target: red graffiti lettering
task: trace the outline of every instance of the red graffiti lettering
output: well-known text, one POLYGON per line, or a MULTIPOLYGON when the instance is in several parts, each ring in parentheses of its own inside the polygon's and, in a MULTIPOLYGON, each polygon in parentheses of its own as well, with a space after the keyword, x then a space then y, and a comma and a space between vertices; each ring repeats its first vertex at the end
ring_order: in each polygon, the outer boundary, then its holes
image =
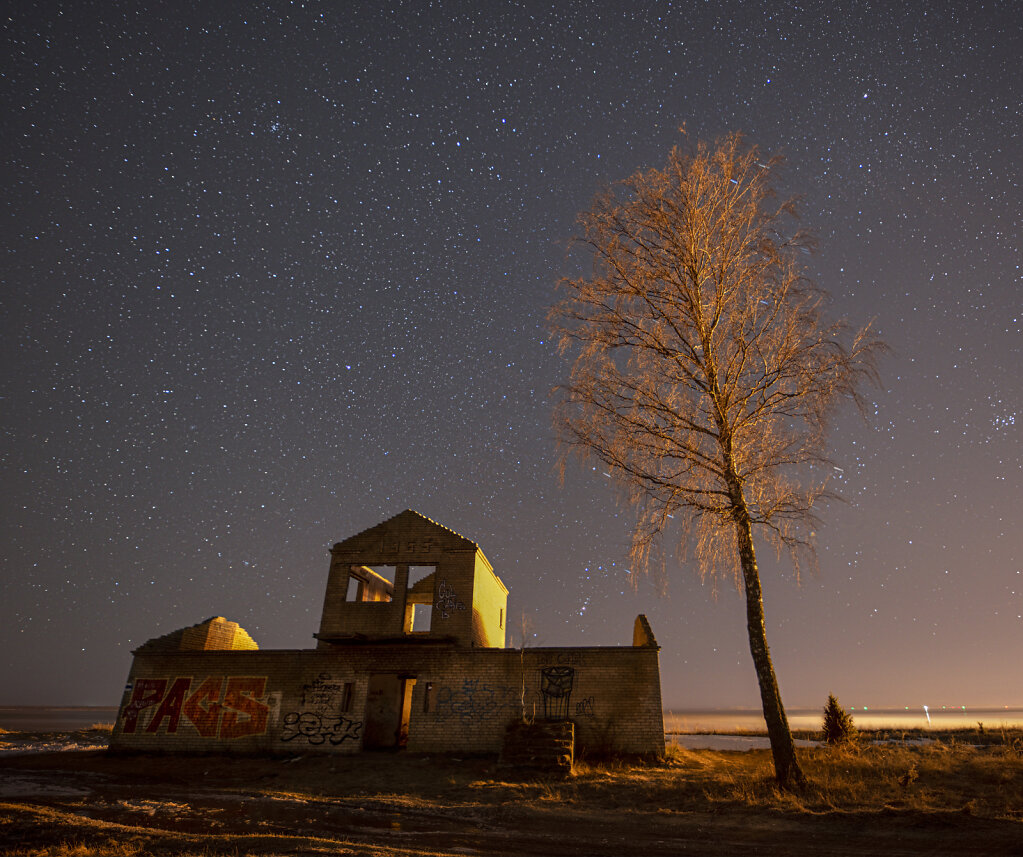
POLYGON ((224 680, 222 676, 210 676, 205 679, 198 689, 187 698, 183 708, 185 716, 191 722, 202 737, 211 738, 217 735, 222 710, 222 706, 219 701, 224 680))
POLYGON ((263 734, 266 730, 269 708, 265 703, 255 697, 263 697, 265 691, 266 677, 241 677, 233 676, 228 678, 224 702, 225 709, 220 730, 220 737, 224 739, 238 738, 250 735, 263 734))
POLYGON ((141 711, 156 704, 162 699, 167 683, 167 679, 135 679, 131 700, 124 708, 123 715, 123 733, 135 733, 139 715, 141 711))
POLYGON ((191 682, 191 678, 177 678, 172 685, 146 728, 146 732, 153 733, 158 731, 160 725, 165 717, 170 718, 166 732, 171 733, 176 733, 181 711, 182 705, 189 689, 191 682))
POLYGON ((147 733, 159 733, 166 719, 166 734, 176 734, 182 713, 203 738, 233 739, 266 733, 269 717, 269 707, 264 700, 267 680, 265 676, 229 676, 216 676, 209 676, 190 694, 193 677, 178 677, 171 682, 166 678, 136 679, 130 699, 122 711, 123 733, 135 733, 138 728, 140 713, 146 709, 158 706, 143 730, 147 733))

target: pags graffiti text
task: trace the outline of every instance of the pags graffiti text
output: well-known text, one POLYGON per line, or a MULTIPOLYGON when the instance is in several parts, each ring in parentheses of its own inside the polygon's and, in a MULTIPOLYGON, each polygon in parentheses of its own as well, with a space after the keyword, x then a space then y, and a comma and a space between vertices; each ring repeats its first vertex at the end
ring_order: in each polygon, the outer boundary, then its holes
POLYGON ((123 733, 130 734, 138 732, 158 733, 164 725, 167 734, 176 734, 182 717, 204 738, 231 739, 265 734, 268 722, 269 708, 265 701, 266 676, 208 676, 194 687, 194 677, 160 678, 140 678, 135 680, 131 697, 121 714, 123 733))

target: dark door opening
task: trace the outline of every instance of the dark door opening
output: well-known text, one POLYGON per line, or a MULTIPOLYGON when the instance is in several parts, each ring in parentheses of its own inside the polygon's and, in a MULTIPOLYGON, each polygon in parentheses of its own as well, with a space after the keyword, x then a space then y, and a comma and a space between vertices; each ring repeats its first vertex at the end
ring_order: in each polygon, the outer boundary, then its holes
POLYGON ((369 676, 364 729, 364 749, 393 749, 406 746, 411 712, 412 689, 416 681, 414 677, 380 673, 369 676))

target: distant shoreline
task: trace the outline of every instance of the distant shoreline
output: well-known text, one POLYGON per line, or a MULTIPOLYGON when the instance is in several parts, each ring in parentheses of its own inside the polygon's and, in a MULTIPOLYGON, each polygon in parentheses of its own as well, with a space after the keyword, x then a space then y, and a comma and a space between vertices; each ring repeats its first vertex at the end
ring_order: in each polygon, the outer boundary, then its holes
POLYGON ((88 728, 97 723, 112 723, 117 719, 118 706, 0 706, 0 728, 20 732, 71 731, 88 728))
MULTIPOLYGON (((1023 707, 1002 706, 998 707, 926 707, 913 707, 848 709, 858 727, 864 729, 948 729, 976 727, 981 722, 987 727, 1023 727, 1023 707)), ((761 711, 748 709, 676 709, 664 711, 665 733, 738 732, 764 731, 766 728, 761 711)), ((786 713, 792 730, 815 730, 821 726, 822 708, 792 708, 786 713)))
POLYGON ((0 715, 8 711, 14 712, 29 711, 118 711, 118 706, 0 706, 0 715))
MULTIPOLYGON (((1002 707, 929 708, 925 714, 923 708, 849 709, 858 727, 864 729, 950 729, 975 727, 982 722, 986 728, 1023 727, 1023 707, 1006 706, 1002 707)), ((97 723, 113 724, 119 711, 117 706, 70 706, 0 706, 0 728, 15 731, 33 732, 48 731, 71 731, 87 728, 97 723)), ((736 732, 743 733, 762 732, 766 729, 761 711, 754 709, 728 709, 697 708, 693 709, 667 709, 663 712, 665 733, 672 734, 736 732)), ((820 707, 788 710, 789 726, 794 730, 814 730, 819 728, 822 715, 820 707)))

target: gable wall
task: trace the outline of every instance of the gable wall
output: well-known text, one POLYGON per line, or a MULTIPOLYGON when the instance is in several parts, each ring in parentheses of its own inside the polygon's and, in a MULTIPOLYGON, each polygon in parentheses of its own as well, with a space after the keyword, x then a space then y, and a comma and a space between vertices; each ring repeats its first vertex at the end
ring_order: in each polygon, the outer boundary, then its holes
POLYGON ((507 590, 493 572, 487 560, 473 543, 414 513, 403 514, 335 545, 331 551, 331 562, 319 631, 321 649, 328 647, 327 638, 357 635, 379 639, 400 637, 406 624, 406 577, 403 570, 410 566, 435 566, 434 601, 429 637, 449 637, 464 646, 504 646, 504 635, 499 623, 502 612, 506 610, 507 590), (394 600, 390 602, 364 603, 346 601, 350 565, 395 566, 394 600), (474 606, 474 599, 485 603, 474 606))

